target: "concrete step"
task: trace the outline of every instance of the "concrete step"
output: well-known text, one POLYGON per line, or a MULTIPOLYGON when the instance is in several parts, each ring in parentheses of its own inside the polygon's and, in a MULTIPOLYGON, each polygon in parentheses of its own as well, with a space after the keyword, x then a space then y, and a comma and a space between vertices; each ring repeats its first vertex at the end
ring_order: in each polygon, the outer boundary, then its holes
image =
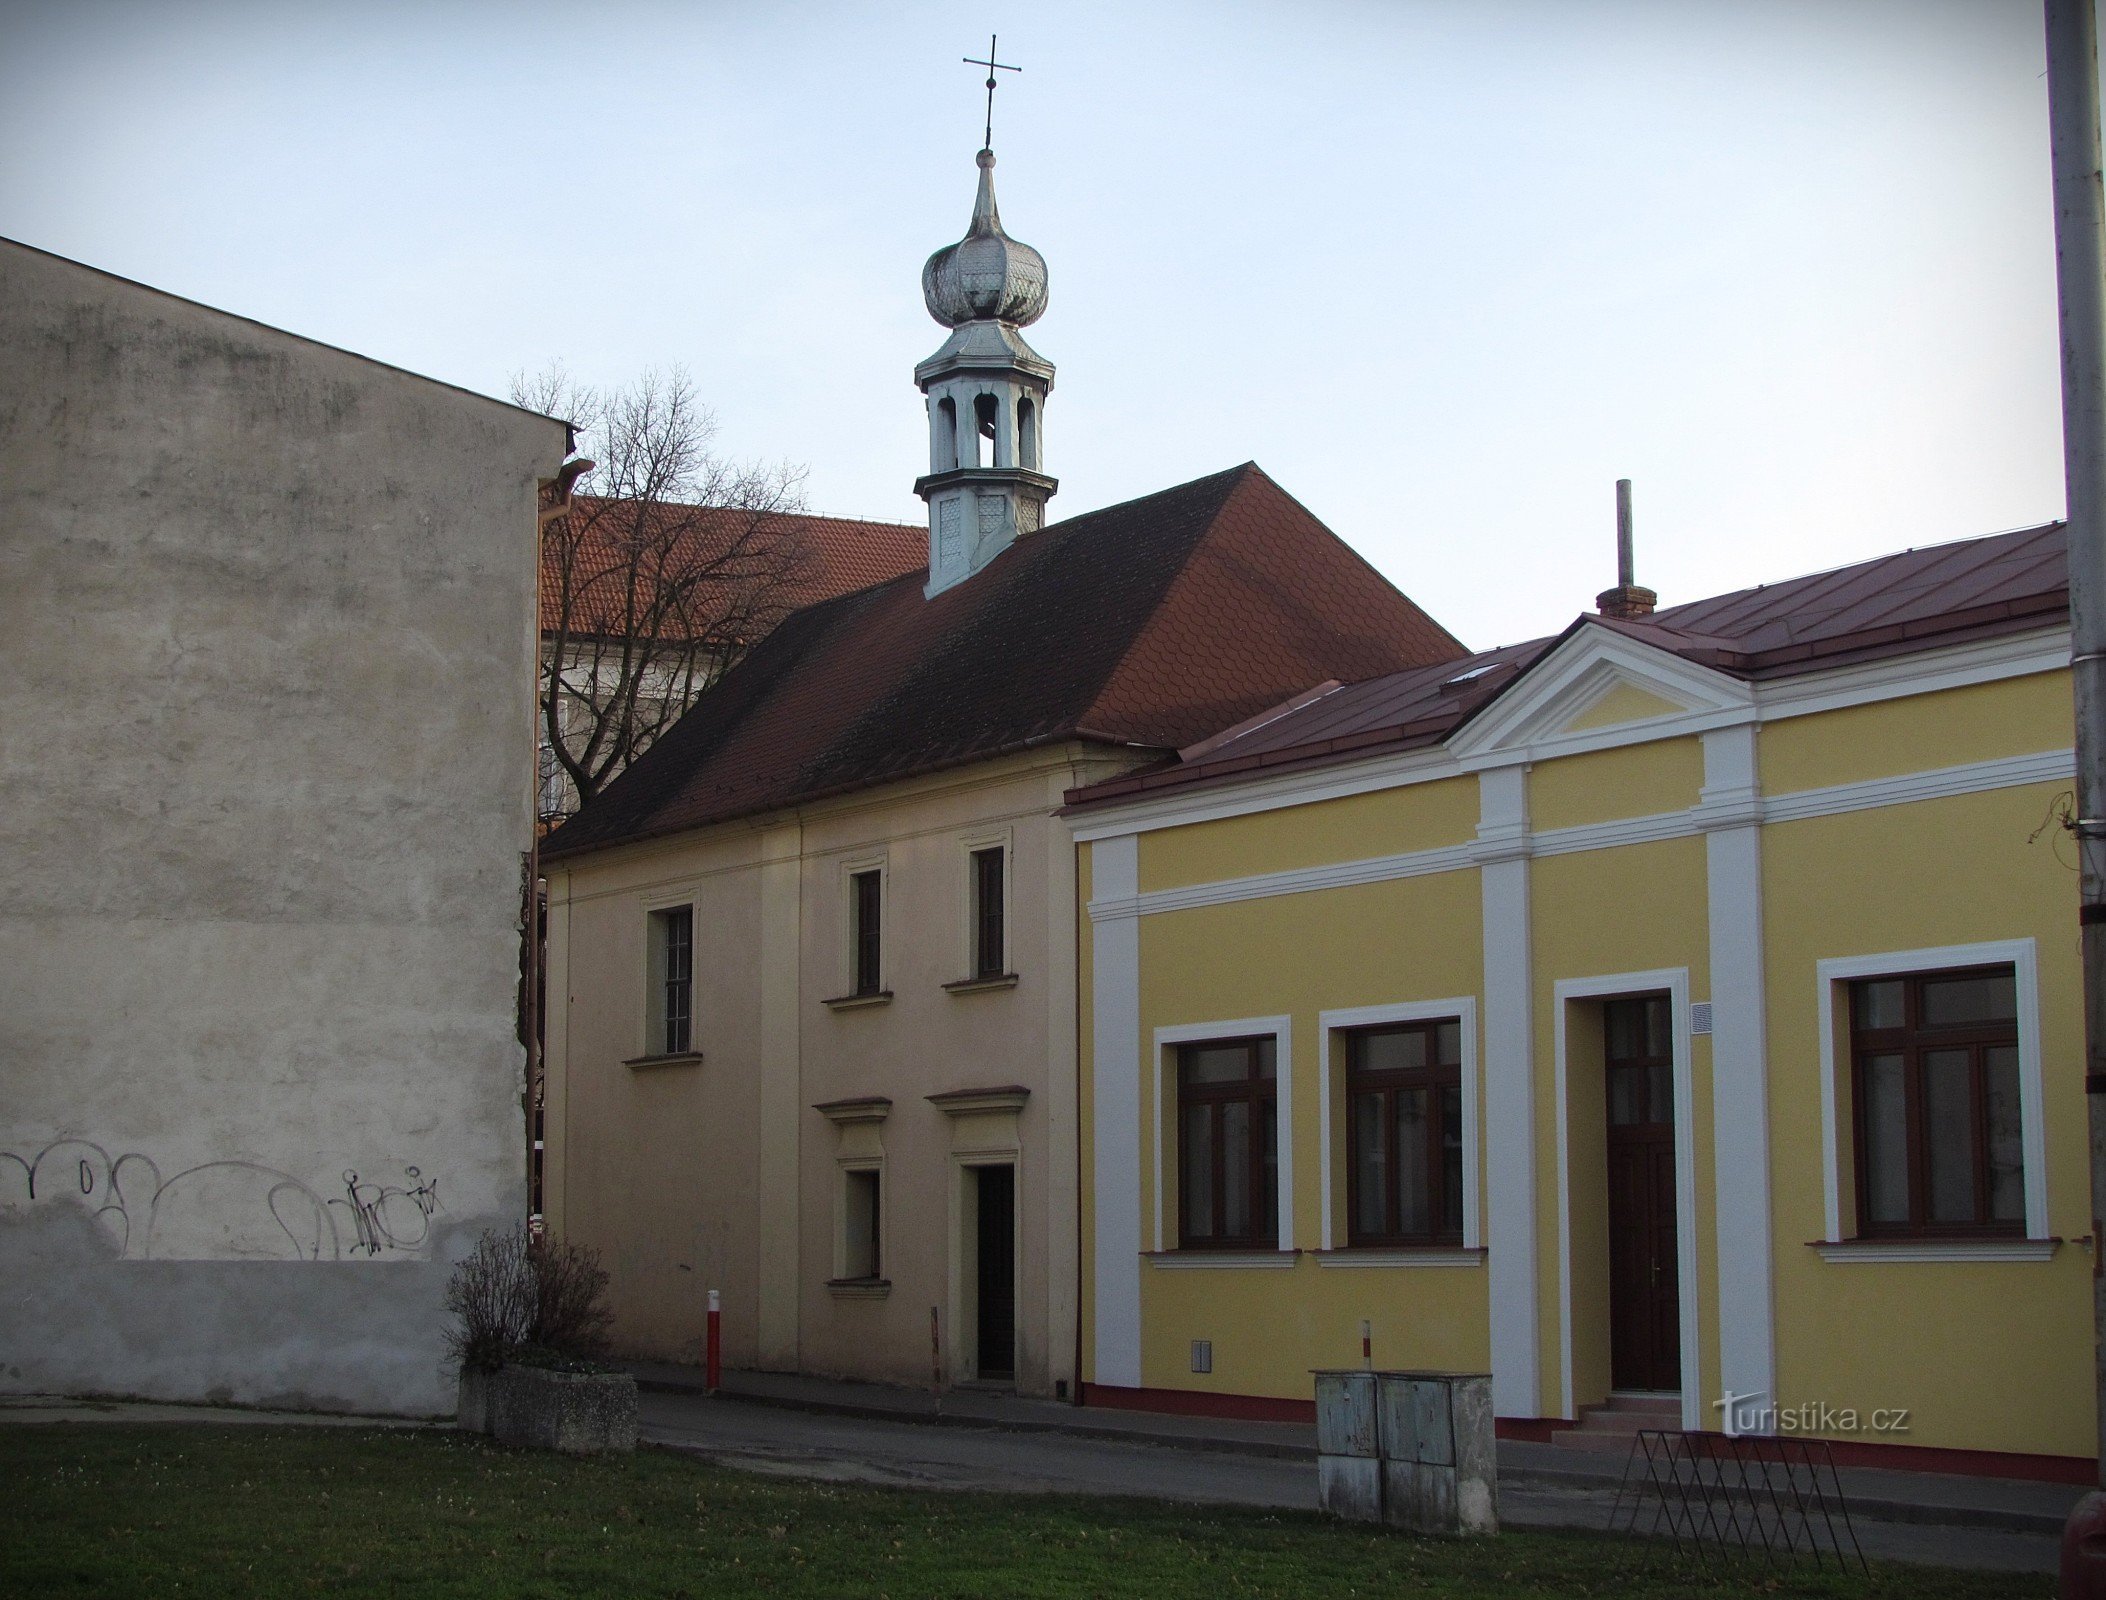
POLYGON ((1575 1427, 1558 1431, 1552 1442, 1567 1449, 1627 1452, 1636 1433, 1642 1430, 1677 1429, 1681 1426, 1681 1397, 1674 1395, 1638 1394, 1612 1394, 1604 1405, 1582 1409, 1580 1420, 1575 1427))

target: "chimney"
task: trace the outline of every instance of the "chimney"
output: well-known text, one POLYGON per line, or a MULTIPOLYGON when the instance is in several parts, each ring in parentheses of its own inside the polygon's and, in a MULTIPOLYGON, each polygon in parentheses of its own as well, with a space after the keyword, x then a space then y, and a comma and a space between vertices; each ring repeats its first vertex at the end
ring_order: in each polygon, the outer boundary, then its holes
POLYGON ((1616 587, 1600 593, 1595 600, 1601 616, 1629 620, 1648 616, 1654 611, 1658 598, 1656 592, 1634 584, 1631 480, 1619 479, 1616 484, 1618 555, 1618 579, 1616 587))

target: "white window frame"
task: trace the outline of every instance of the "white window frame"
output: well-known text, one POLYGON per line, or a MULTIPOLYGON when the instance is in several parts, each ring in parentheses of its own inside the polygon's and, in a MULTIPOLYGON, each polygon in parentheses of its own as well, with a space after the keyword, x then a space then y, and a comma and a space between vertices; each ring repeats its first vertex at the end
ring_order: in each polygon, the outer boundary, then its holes
POLYGON ((700 990, 699 936, 701 920, 697 898, 692 890, 647 897, 642 902, 644 920, 643 1002, 640 1026, 642 1048, 637 1053, 638 1059, 668 1056, 663 1047, 663 994, 658 972, 657 937, 661 913, 688 909, 690 934, 689 1039, 688 1055, 699 1052, 700 990))
MULTIPOLYGON (((1174 1100, 1174 1082, 1177 1066, 1176 1045, 1270 1036, 1275 1042, 1277 1201, 1277 1251, 1294 1250, 1293 1212, 1291 1015, 1276 1016, 1167 1026, 1154 1029, 1154 1210, 1153 1223, 1154 1253, 1165 1253, 1166 1195, 1165 1145, 1170 1142, 1164 1119, 1166 1100, 1174 1100)), ((1225 1265, 1237 1263, 1237 1251, 1209 1252, 1225 1265)))
POLYGON ((1016 972, 1014 940, 1014 874, 1015 852, 1012 831, 1007 827, 968 835, 961 841, 959 858, 961 879, 959 902, 961 909, 960 963, 957 969, 963 982, 980 979, 976 964, 978 927, 974 856, 981 852, 999 848, 1002 853, 1003 902, 1002 911, 1003 972, 996 977, 1016 972))
MULTIPOLYGON (((1333 1212, 1334 1185, 1333 1142, 1334 1114, 1343 1127, 1344 1067, 1338 1056, 1345 1043, 1338 1035, 1389 1024, 1452 1020, 1460 1022, 1462 1139, 1466 1162, 1463 1192, 1462 1249, 1473 1253, 1482 1247, 1481 1161, 1479 1152, 1478 1009, 1474 995, 1451 998, 1325 1010, 1319 1013, 1319 1161, 1321 1250, 1340 1250, 1333 1212)), ((1368 1252, 1409 1264, 1422 1254, 1428 1265, 1452 1254, 1436 1247, 1423 1251, 1390 1249, 1368 1252)), ((1480 1258, 1473 1254, 1465 1264, 1475 1265, 1480 1258)))
POLYGON ((2046 1168, 2043 1064, 2040 1023, 2036 940, 2028 938, 1821 959, 1816 969, 1825 1237, 1816 1248, 1830 1262, 2045 1259, 2051 1252, 2046 1168), (1849 1089, 1851 1066, 1848 1048, 1838 1049, 1838 1018, 1847 1019, 1847 997, 1838 1011, 1838 991, 1848 982, 1946 969, 2009 964, 2015 975, 2025 1219, 2024 1239, 1859 1241, 1842 1227, 1846 1175, 1840 1141, 1840 1103, 1849 1089))
POLYGON ((886 855, 878 854, 842 860, 839 876, 840 904, 840 979, 836 992, 845 998, 856 995, 857 931, 854 877, 874 870, 879 875, 879 966, 877 994, 883 994, 891 991, 892 962, 890 948, 889 867, 886 855))

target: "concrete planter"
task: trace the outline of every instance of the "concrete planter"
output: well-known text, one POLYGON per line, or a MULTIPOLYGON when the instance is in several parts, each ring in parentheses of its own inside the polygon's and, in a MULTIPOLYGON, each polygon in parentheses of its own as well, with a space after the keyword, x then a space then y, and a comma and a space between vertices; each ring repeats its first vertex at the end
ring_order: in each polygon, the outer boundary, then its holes
POLYGON ((637 1390, 634 1378, 624 1373, 579 1373, 510 1364, 493 1373, 465 1367, 460 1372, 457 1426, 465 1431, 487 1433, 502 1443, 574 1454, 633 1451, 637 1434, 637 1390))

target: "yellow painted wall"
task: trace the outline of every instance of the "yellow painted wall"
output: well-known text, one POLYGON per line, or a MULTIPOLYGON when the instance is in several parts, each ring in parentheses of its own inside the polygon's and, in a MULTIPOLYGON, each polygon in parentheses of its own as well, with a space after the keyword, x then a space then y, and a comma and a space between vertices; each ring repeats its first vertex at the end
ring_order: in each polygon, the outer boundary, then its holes
MULTIPOLYGON (((1326 1071, 1318 1019, 1322 1010, 1478 995, 1482 941, 1478 875, 1472 870, 1155 915, 1141 922, 1143 1036, 1168 1026, 1286 1014, 1294 1018, 1291 1044, 1295 1246, 1311 1253, 1319 1247, 1322 1182, 1318 1096, 1326 1071)), ((1483 1267, 1329 1268, 1306 1254, 1293 1270, 1143 1270, 1143 1381, 1146 1386, 1307 1399, 1311 1365, 1357 1363, 1360 1319, 1374 1321, 1378 1361, 1484 1371, 1490 1355, 1483 1267), (1214 1341, 1214 1372, 1190 1372, 1190 1340, 1214 1341)), ((1145 1241, 1153 1242, 1156 1164, 1149 1158, 1141 1175, 1145 1241)), ((1143 1085, 1143 1148, 1152 1154, 1167 1130, 1156 1125, 1152 1088, 1143 1085)), ((1174 1190, 1165 1207, 1166 1243, 1175 1246, 1174 1190)))
MULTIPOLYGON (((1770 826, 1764 830, 1764 875, 1770 986, 1768 997, 1778 1380, 1780 1403, 1855 1407, 1914 1406, 1910 1432, 1881 1440, 1957 1448, 2085 1455, 2095 1446, 2090 1391, 2090 1253, 2069 1243, 2045 1264, 1829 1263, 1807 1245, 1824 1235, 1816 963, 1821 959, 2029 937, 2037 939, 2046 1102, 2049 1233, 2071 1240, 2089 1233, 2082 1083, 2081 996, 2070 845, 2057 830, 2026 843, 2059 786, 2044 784, 1770 826)), ((1851 1207, 1847 1154, 1843 1195, 1846 1234, 1851 1207)))
POLYGON ((1536 764, 1528 776, 1530 826, 1538 831, 1686 809, 1696 804, 1703 781, 1702 745, 1696 738, 1677 738, 1576 755, 1536 764))
POLYGON ((1479 813, 1475 778, 1451 778, 1244 817, 1225 819, 1142 835, 1139 853, 1139 881, 1142 892, 1461 844, 1473 836, 1479 813))
POLYGON ((1566 724, 1567 731, 1582 731, 1676 714, 1685 708, 1626 681, 1618 683, 1600 700, 1566 724))
MULTIPOLYGON (((1822 958, 2026 937, 2037 940, 2047 1089, 2049 1232, 2075 1242, 2088 1232, 2074 878, 2059 830, 2028 844, 2062 785, 2051 783, 1763 827, 1762 838, 1778 1403, 1913 1408, 1911 1429, 1876 1442, 2078 1456, 2092 1450, 2087 1247, 2067 1242, 2048 1263, 1838 1265, 1806 1245, 1823 1234, 1815 964, 1822 958)), ((1481 1268, 1338 1269, 1317 1263, 1322 1174, 1317 1098, 1326 1071, 1317 1017, 1325 1009, 1483 993, 1480 888, 1475 870, 1153 914, 1140 919, 1142 1029, 1285 1014, 1292 1018, 1295 1245, 1305 1253, 1290 1270, 1142 1268, 1143 1382, 1150 1387, 1307 1399, 1309 1367, 1357 1362, 1359 1320, 1374 1321, 1378 1364, 1482 1368, 1488 1363, 1487 1272, 1481 1268), (1192 1339, 1213 1340, 1214 1373, 1189 1371, 1192 1339)), ((1558 980, 1683 967, 1691 1001, 1715 999, 1709 972, 1707 842, 1695 837, 1531 860, 1541 1413, 1597 1403, 1608 1383, 1605 1195, 1598 1040, 1588 1041, 1593 1009, 1570 1017, 1570 1190, 1560 1196, 1554 990, 1558 980), (1566 1324, 1559 1243, 1560 1198, 1570 1207, 1573 1395, 1560 1373, 1566 1324)), ((2062 747, 2070 736, 2067 679, 2055 674, 1766 724, 1758 743, 1764 791, 1777 793, 2062 747)), ((1141 886, 1162 889, 1460 842, 1475 830, 1476 781, 1463 778, 1141 835, 1141 886)), ((1540 831, 1693 806, 1702 783, 1701 741, 1678 739, 1538 763, 1528 777, 1532 828, 1540 831)), ((1697 1035, 1689 1050, 1699 1335, 1683 1366, 1711 1426, 1719 1380, 1716 1154, 1711 1040, 1697 1035)), ((1144 1084, 1141 1189, 1144 1240, 1153 1241, 1155 1166, 1164 1136, 1144 1084)), ((1084 936, 1082 1040, 1089 1041, 1090 955, 1084 936)), ((1084 1061, 1084 1161, 1089 1162, 1089 1071, 1084 1061)))
MULTIPOLYGON (((1531 866, 1532 937, 1535 989, 1539 1325, 1544 1415, 1561 1415, 1566 1405, 1562 1376, 1563 1297, 1558 1244, 1559 1190, 1555 1062, 1556 981, 1679 968, 1688 969, 1691 998, 1709 997, 1706 853, 1702 838, 1688 838, 1538 859, 1531 866)), ((1581 1406, 1601 1401, 1595 1384, 1607 1367, 1606 1236, 1606 1188, 1592 1180, 1603 1158, 1597 1146, 1575 1152, 1572 1187, 1575 1402, 1581 1406)), ((1708 1111, 1711 1095, 1709 1040, 1692 1040, 1700 1342, 1696 1352, 1682 1351, 1683 1381, 1709 1393, 1718 1370, 1715 1317, 1703 1309, 1717 1304, 1713 1151, 1708 1111)), ((1604 1091, 1597 1052, 1569 1063, 1567 1091, 1575 1144, 1582 1131, 1604 1138, 1597 1102, 1604 1091)), ((1611 787, 1629 784, 1642 769, 1637 748, 1578 758, 1599 764, 1611 787), (1629 763, 1619 772, 1613 757, 1629 763)), ((1572 1002, 1592 1014, 1599 1001, 1572 1002)))
POLYGON ((2073 741, 2074 713, 2067 673, 2035 675, 1777 721, 1764 725, 1758 745, 1763 791, 1778 794, 2005 756, 2069 748, 2073 741))

